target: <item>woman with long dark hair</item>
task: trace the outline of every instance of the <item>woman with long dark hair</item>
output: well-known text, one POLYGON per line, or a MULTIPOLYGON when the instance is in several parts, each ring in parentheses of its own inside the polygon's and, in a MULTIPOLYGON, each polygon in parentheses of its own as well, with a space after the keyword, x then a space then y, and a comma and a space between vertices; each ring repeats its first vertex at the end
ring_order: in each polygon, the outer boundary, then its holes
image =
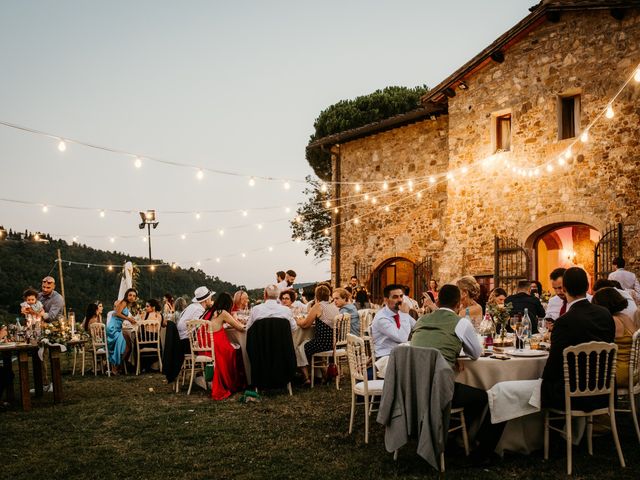
POLYGON ((93 302, 88 305, 86 311, 84 320, 82 325, 85 332, 89 332, 90 326, 94 323, 102 323, 101 310, 102 302, 93 302))
POLYGON ((106 329, 107 337, 107 344, 109 352, 109 357, 112 367, 112 372, 115 376, 119 373, 124 362, 128 361, 132 348, 131 339, 123 334, 122 329, 122 325, 123 321, 127 320, 133 324, 137 323, 130 312, 131 307, 136 303, 138 296, 137 291, 130 287, 125 293, 123 299, 116 302, 114 312, 110 319, 106 329))
POLYGON ((232 297, 227 293, 222 292, 218 295, 212 307, 206 311, 202 318, 212 322, 215 362, 214 374, 211 395, 214 400, 221 400, 227 398, 233 393, 243 390, 246 385, 245 374, 241 351, 233 347, 228 339, 224 327, 224 323, 244 333, 246 327, 230 313, 233 307, 232 297))

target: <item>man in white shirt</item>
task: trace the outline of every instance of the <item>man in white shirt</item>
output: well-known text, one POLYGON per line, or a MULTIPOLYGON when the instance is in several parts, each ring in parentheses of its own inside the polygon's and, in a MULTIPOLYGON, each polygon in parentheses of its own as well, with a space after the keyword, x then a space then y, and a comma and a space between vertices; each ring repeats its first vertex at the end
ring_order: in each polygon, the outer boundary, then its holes
POLYGON ((398 345, 407 342, 412 329, 415 324, 415 320, 409 315, 401 311, 400 308, 403 302, 404 292, 402 285, 390 284, 385 287, 383 293, 385 306, 375 314, 371 327, 372 334, 374 341, 376 358, 386 357, 390 355, 392 349, 398 345))
POLYGON ((269 318, 283 318, 289 321, 292 331, 296 331, 297 325, 293 317, 291 309, 278 303, 279 290, 278 286, 271 284, 266 287, 264 291, 264 303, 263 303, 252 308, 251 313, 246 325, 246 329, 248 330, 254 322, 269 318))
POLYGON ((284 280, 279 283, 278 283, 277 287, 279 292, 292 288, 294 283, 297 276, 296 272, 292 270, 288 270, 285 274, 285 276, 284 280))
POLYGON ((545 318, 555 320, 566 312, 567 306, 567 302, 563 287, 563 276, 566 270, 565 268, 555 268, 550 275, 551 285, 556 295, 550 298, 547 306, 545 318))
POLYGON ((633 272, 628 271, 624 268, 626 263, 624 259, 620 257, 616 257, 613 261, 613 264, 617 269, 609 274, 608 279, 618 281, 624 290, 632 290, 640 295, 640 283, 633 272))
POLYGON ((185 343, 187 353, 190 349, 188 342, 188 334, 186 324, 188 320, 197 319, 201 318, 205 311, 213 305, 213 301, 212 297, 215 293, 204 286, 200 286, 195 290, 193 299, 191 304, 187 306, 180 316, 177 323, 177 327, 180 339, 183 342, 187 341, 185 343))

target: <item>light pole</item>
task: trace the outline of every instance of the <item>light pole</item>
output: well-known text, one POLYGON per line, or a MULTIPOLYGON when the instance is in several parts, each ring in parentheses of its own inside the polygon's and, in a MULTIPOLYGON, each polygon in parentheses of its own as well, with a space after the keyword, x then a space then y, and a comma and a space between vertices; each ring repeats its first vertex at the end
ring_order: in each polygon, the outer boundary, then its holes
MULTIPOLYGON (((159 223, 156 220, 156 215, 155 210, 148 210, 145 212, 139 212, 142 221, 139 225, 139 229, 143 230, 146 225, 147 229, 147 239, 149 250, 149 255, 150 271, 153 271, 152 260, 151 237, 151 228, 156 229, 159 223)), ((152 276, 150 276, 150 292, 149 296, 152 297, 152 276)))

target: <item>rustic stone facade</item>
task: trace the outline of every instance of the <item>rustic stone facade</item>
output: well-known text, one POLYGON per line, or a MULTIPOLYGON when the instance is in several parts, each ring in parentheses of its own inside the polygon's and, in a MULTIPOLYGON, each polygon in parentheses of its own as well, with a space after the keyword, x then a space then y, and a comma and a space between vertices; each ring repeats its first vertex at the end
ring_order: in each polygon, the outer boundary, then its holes
MULTIPOLYGON (((513 237, 530 248, 536 234, 554 225, 572 222, 585 223, 600 231, 610 222, 624 222, 625 254, 629 270, 640 269, 640 159, 640 86, 632 81, 614 104, 615 118, 600 118, 589 131, 589 143, 577 142, 566 167, 560 167, 555 160, 576 138, 558 140, 558 119, 559 97, 580 94, 580 131, 586 128, 603 109, 640 61, 640 11, 632 8, 620 22, 604 10, 563 12, 559 22, 544 22, 506 50, 503 63, 491 62, 463 79, 469 88, 448 99, 448 114, 341 144, 333 164, 340 162, 340 181, 373 181, 389 179, 421 179, 413 193, 396 191, 386 197, 380 186, 363 184, 365 192, 381 197, 377 205, 366 202, 345 206, 356 199, 342 201, 345 209, 335 220, 346 223, 334 237, 334 249, 339 242, 340 270, 338 279, 334 257, 333 279, 336 284, 346 284, 356 261, 364 262, 374 269, 387 258, 403 257, 415 262, 430 255, 434 260, 434 277, 445 282, 462 274, 493 275, 495 235, 513 237), (495 115, 511 113, 511 150, 495 154, 495 115), (456 178, 438 182, 417 200, 416 192, 430 185, 424 178, 454 170, 456 178), (523 177, 511 172, 511 168, 531 168, 540 166, 540 176, 523 177), (378 206, 395 202, 388 214, 378 206), (553 161, 554 171, 549 174, 543 167, 553 161), (361 221, 356 225, 349 221, 356 217, 361 221)), ((353 188, 342 186, 341 197, 356 195, 353 188)))

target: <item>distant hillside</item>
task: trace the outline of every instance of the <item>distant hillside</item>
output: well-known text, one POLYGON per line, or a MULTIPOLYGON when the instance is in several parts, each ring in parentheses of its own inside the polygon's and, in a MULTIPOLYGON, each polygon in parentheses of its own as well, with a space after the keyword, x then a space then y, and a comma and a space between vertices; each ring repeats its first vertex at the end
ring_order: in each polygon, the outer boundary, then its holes
MULTIPOLYGON (((19 311, 22 292, 28 287, 33 287, 38 290, 43 277, 49 274, 56 279, 57 288, 60 292, 59 270, 56 262, 58 248, 63 259, 83 263, 79 265, 63 263, 63 271, 67 308, 73 308, 79 319, 83 318, 88 303, 98 300, 104 302, 106 312, 118 295, 122 265, 129 260, 135 265, 149 263, 147 258, 129 256, 120 252, 98 250, 87 246, 74 243, 70 245, 63 240, 56 240, 45 234, 40 234, 37 242, 31 232, 16 232, 3 230, 0 239, 0 318, 14 318, 19 311), (113 264, 115 268, 111 271, 105 268, 89 267, 85 264, 113 264)), ((211 277, 201 270, 163 267, 158 267, 154 273, 145 268, 138 276, 137 285, 141 298, 149 299, 149 281, 152 280, 152 291, 153 297, 160 299, 166 291, 176 297, 184 295, 191 299, 195 288, 201 285, 205 285, 217 292, 228 292, 232 294, 240 288, 235 285, 221 280, 217 277, 211 277)))

